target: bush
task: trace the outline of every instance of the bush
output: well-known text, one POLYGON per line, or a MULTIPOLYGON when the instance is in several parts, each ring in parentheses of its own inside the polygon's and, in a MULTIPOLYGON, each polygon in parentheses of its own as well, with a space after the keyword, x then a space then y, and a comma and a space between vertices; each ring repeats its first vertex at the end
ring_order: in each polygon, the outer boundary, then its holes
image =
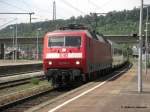
POLYGON ((39 79, 37 78, 32 78, 31 81, 32 84, 37 85, 39 84, 39 79))

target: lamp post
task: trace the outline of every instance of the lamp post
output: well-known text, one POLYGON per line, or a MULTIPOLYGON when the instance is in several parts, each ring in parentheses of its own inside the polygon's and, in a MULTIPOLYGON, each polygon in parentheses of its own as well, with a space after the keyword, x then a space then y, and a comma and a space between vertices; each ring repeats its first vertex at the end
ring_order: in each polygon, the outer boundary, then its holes
POLYGON ((150 24, 150 23, 146 22, 146 29, 144 30, 145 32, 145 74, 147 74, 147 61, 149 61, 148 58, 149 57, 148 54, 149 56, 148 49, 148 24, 150 24))
POLYGON ((12 47, 13 53, 12 51, 13 55, 12 54, 13 57, 12 57, 14 61, 14 28, 13 26, 10 26, 10 28, 12 31, 12 47))
POLYGON ((138 65, 138 92, 141 93, 142 91, 142 29, 143 15, 143 0, 141 0, 140 12, 140 16, 139 29, 139 52, 138 65))
POLYGON ((37 37, 36 50, 36 58, 38 61, 39 57, 39 43, 38 41, 39 35, 40 30, 41 32, 41 28, 38 28, 37 31, 37 37))
POLYGON ((148 7, 149 6, 150 6, 150 5, 145 5, 144 6, 146 7, 147 11, 146 23, 145 36, 146 36, 145 39, 145 74, 147 74, 147 66, 148 52, 148 37, 147 39, 148 33, 148 23, 149 25, 148 20, 149 16, 148 12, 149 14, 148 7))

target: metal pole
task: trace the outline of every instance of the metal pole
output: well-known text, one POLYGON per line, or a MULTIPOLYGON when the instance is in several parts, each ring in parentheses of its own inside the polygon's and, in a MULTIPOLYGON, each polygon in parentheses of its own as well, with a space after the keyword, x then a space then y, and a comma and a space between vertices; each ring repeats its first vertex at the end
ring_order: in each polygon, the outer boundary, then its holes
POLYGON ((3 47, 4 47, 3 51, 4 50, 3 54, 4 52, 4 61, 6 58, 5 52, 6 48, 6 46, 5 43, 3 47))
POLYGON ((11 33, 12 35, 11 34, 12 40, 12 60, 14 60, 14 27, 12 26, 10 26, 11 33))
POLYGON ((148 6, 147 8, 147 12, 146 25, 146 31, 144 32, 146 32, 145 45, 145 74, 147 74, 147 60, 148 46, 148 37, 147 39, 148 33, 148 12, 149 14, 148 10, 148 6))
POLYGON ((18 48, 17 45, 18 47, 17 43, 18 45, 17 40, 17 22, 16 24, 16 32, 15 45, 15 50, 16 48, 15 56, 15 60, 17 60, 17 52, 18 48))
POLYGON ((15 34, 14 30, 14 26, 13 28, 13 61, 14 59, 14 47, 15 49, 14 44, 14 32, 15 34))
POLYGON ((53 5, 53 21, 56 20, 56 2, 54 0, 53 5))
POLYGON ((29 13, 30 19, 30 25, 31 23, 31 15, 33 14, 29 13))
POLYGON ((139 52, 138 65, 138 92, 141 93, 142 91, 142 28, 143 14, 143 0, 141 0, 140 13, 140 17, 139 30, 139 52))
POLYGON ((36 58, 38 61, 38 52, 39 54, 38 47, 39 49, 38 45, 38 42, 39 30, 37 30, 37 49, 36 58))

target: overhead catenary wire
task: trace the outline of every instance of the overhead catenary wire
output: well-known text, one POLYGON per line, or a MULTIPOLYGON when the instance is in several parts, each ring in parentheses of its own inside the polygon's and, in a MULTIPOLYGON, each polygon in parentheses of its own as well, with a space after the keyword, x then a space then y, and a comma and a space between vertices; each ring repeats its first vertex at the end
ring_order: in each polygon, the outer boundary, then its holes
POLYGON ((49 19, 45 18, 47 19, 42 18, 44 17, 39 14, 39 13, 41 10, 43 14, 44 13, 50 15, 52 12, 49 10, 44 8, 44 9, 40 7, 39 6, 34 4, 34 6, 30 6, 32 5, 27 2, 27 1, 23 0, 19 0, 26 5, 26 6, 30 8, 31 11, 32 10, 34 9, 31 9, 31 7, 34 7, 36 11, 37 12, 39 12, 35 14, 39 17, 36 17, 36 19, 45 20, 49 20, 50 18, 49 19))
MULTIPOLYGON (((65 0, 60 1, 62 2, 69 7, 80 13, 85 15, 86 13, 77 8, 65 0)), ((87 19, 88 23, 90 22, 88 21, 87 19)))
POLYGON ((113 0, 107 0, 105 3, 100 6, 101 8, 102 10, 103 8, 102 7, 107 6, 105 5, 111 4, 109 3, 113 0))
POLYGON ((108 0, 103 4, 101 5, 100 6, 90 0, 88 0, 90 4, 91 4, 95 7, 100 10, 101 9, 104 11, 103 7, 109 4, 110 2, 111 1, 113 0, 108 0))
MULTIPOLYGON (((24 9, 17 6, 9 3, 5 1, 0 1, 0 3, 2 3, 6 5, 10 6, 23 11, 27 12, 29 11, 25 10, 24 9)), ((33 7, 31 5, 24 1, 20 0, 21 2, 29 8, 29 7, 33 7)), ((50 13, 48 11, 44 10, 43 12, 46 13, 50 13)), ((43 16, 38 15, 41 19, 42 17, 43 16)), ((35 8, 38 10, 39 10, 39 7, 35 8)), ((31 11, 31 8, 30 9, 31 11)), ((41 9, 40 8, 40 10, 41 10, 41 9)), ((36 13, 36 15, 37 15, 37 14, 36 13)))
POLYGON ((4 24, 0 26, 0 29, 13 22, 17 20, 17 18, 13 18, 15 19, 11 20, 4 24))
MULTIPOLYGON (((81 13, 82 14, 86 15, 86 13, 84 12, 72 5, 68 2, 65 0, 61 1, 64 3, 69 7, 81 13)), ((89 26, 92 26, 92 23, 87 19, 86 18, 87 22, 91 25, 89 26)))
MULTIPOLYGON (((26 1, 22 0, 20 0, 23 4, 29 8, 31 9, 29 10, 35 10, 30 7, 34 7, 38 12, 42 10, 43 12, 42 13, 50 14, 50 11, 39 7, 36 5, 33 6, 26 1)), ((42 18, 42 16, 38 15, 38 16, 42 18)), ((36 14, 37 16, 37 13, 36 14)))
POLYGON ((18 9, 23 11, 28 12, 28 11, 15 5, 9 3, 5 1, 0 1, 0 3, 2 3, 10 6, 18 9))
POLYGON ((102 8, 90 0, 88 0, 88 2, 98 9, 102 9, 102 8))
POLYGON ((69 7, 81 13, 81 14, 85 14, 86 13, 82 11, 71 4, 65 0, 61 0, 61 2, 62 2, 68 6, 69 7))
POLYGON ((31 8, 32 6, 25 1, 24 0, 20 0, 23 4, 23 5, 27 7, 31 10, 33 10, 31 8))

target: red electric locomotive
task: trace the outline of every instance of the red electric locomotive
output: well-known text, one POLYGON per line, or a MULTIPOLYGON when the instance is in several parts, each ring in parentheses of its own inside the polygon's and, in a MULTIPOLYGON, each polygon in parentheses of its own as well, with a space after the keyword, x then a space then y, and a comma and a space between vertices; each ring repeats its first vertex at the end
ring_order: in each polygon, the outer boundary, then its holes
POLYGON ((85 81, 89 79, 93 75, 95 75, 92 73, 106 69, 108 69, 112 67, 112 63, 111 46, 107 40, 95 33, 90 31, 85 27, 81 25, 69 25, 69 26, 61 28, 60 30, 52 31, 54 32, 49 32, 45 35, 44 39, 43 56, 43 66, 45 74, 48 80, 52 80, 52 84, 56 86, 65 85, 67 85, 75 81, 81 80, 85 81))

